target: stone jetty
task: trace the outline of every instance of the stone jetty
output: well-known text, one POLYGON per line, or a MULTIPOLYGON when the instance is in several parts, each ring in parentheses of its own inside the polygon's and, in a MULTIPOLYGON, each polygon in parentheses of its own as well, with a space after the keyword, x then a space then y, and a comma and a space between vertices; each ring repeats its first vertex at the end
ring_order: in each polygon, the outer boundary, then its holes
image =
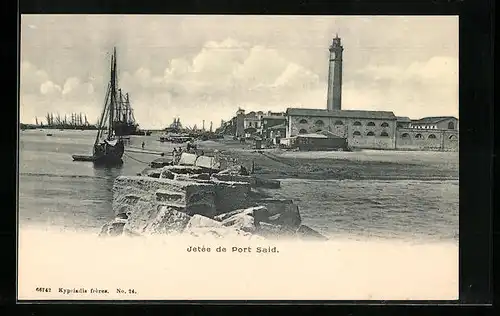
POLYGON ((279 189, 280 183, 275 180, 260 179, 252 175, 242 166, 234 164, 222 169, 221 164, 216 157, 205 156, 183 153, 176 165, 165 160, 152 162, 151 166, 136 176, 120 176, 114 181, 112 206, 116 218, 101 228, 100 236, 116 236, 123 235, 136 236, 178 234, 185 234, 202 237, 209 235, 223 238, 237 236, 252 239, 290 239, 297 238, 302 239, 327 240, 324 236, 303 224, 298 206, 288 199, 275 199, 264 197, 255 191, 259 188, 279 189))

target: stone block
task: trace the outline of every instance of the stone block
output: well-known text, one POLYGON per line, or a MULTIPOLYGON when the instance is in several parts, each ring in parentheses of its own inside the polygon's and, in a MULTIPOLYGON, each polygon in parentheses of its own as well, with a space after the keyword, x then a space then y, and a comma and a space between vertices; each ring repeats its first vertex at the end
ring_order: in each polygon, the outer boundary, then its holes
POLYGON ((140 201, 134 205, 132 210, 124 227, 124 231, 125 230, 132 233, 141 235, 145 233, 146 228, 150 223, 154 221, 157 216, 159 206, 154 203, 150 201, 140 201))
POLYGON ((271 179, 265 179, 256 177, 254 180, 253 185, 253 186, 258 187, 273 189, 278 189, 282 186, 281 185, 280 181, 271 179))
POLYGON ((179 160, 178 164, 182 166, 182 165, 187 166, 194 166, 196 162, 197 156, 193 154, 187 153, 182 153, 179 160))
POLYGON ((255 233, 260 236, 270 239, 279 239, 284 238, 289 239, 294 238, 296 234, 295 229, 291 229, 291 228, 279 225, 276 225, 264 222, 260 222, 255 233))
POLYGON ((174 173, 167 169, 162 169, 160 173, 159 179, 175 179, 175 173, 174 173))
POLYGON ((196 214, 197 215, 193 215, 186 226, 186 230, 187 229, 195 227, 199 228, 202 227, 219 227, 219 228, 223 227, 222 223, 208 217, 196 214))
POLYGON ((260 199, 254 202, 255 205, 260 205, 265 206, 267 210, 269 215, 268 220, 262 220, 271 224, 280 225, 292 228, 298 228, 301 223, 301 218, 298 206, 294 204, 292 200, 286 199, 260 199))
POLYGON ((156 159, 150 163, 150 167, 153 168, 160 168, 172 164, 172 158, 170 157, 164 157, 156 159))
POLYGON ((186 196, 185 193, 176 191, 170 191, 162 189, 158 189, 155 193, 155 200, 159 202, 164 202, 172 204, 176 204, 185 206, 186 204, 186 199, 185 201, 186 196))
POLYGON ((217 180, 221 181, 232 182, 242 182, 251 184, 251 186, 255 186, 255 180, 253 177, 249 176, 238 175, 230 174, 221 174, 217 173, 219 174, 213 174, 212 177, 217 180))
POLYGON ((266 207, 262 206, 257 206, 259 207, 253 207, 244 209, 240 209, 218 215, 214 217, 214 219, 221 222, 237 214, 241 214, 248 215, 252 216, 254 218, 254 222, 258 225, 259 222, 268 220, 268 219, 270 215, 266 207))
POLYGON ((182 212, 180 212, 169 206, 161 206, 156 214, 156 217, 147 224, 143 231, 144 234, 162 234, 181 233, 187 225, 191 218, 190 216, 182 212))
POLYGON ((249 174, 248 170, 243 166, 239 165, 232 165, 227 168, 218 172, 218 174, 223 175, 243 175, 248 176, 249 174))
POLYGON ((125 224, 127 223, 127 220, 119 218, 117 218, 112 221, 103 225, 100 230, 99 237, 113 237, 118 236, 123 234, 125 224))
POLYGON ((223 226, 235 228, 243 231, 252 233, 256 231, 255 220, 254 222, 254 217, 250 215, 242 213, 237 213, 239 214, 235 214, 221 222, 223 226))
POLYGON ((297 237, 302 238, 300 239, 320 240, 328 240, 328 238, 311 228, 305 225, 301 225, 296 232, 297 237))
POLYGON ((167 171, 171 172, 175 174, 189 174, 187 175, 194 174, 199 174, 203 173, 203 169, 199 167, 195 166, 183 166, 175 165, 173 166, 166 166, 161 169, 167 171))
POLYGON ((222 223, 203 216, 198 215, 194 215, 190 220, 187 225, 183 232, 192 236, 199 237, 231 238, 238 237, 244 237, 252 240, 252 234, 243 231, 232 227, 225 227, 222 223))
POLYGON ((159 205, 170 205, 183 209, 188 215, 197 214, 202 214, 208 216, 214 216, 216 212, 215 191, 215 185, 210 183, 201 183, 187 180, 185 181, 178 181, 170 179, 158 179, 146 177, 131 177, 121 176, 116 179, 113 188, 113 209, 115 214, 129 212, 143 211, 145 206, 141 204, 139 208, 135 207, 139 201, 150 202, 149 208, 153 208, 159 205))
POLYGON ((189 215, 200 214, 209 217, 214 217, 217 213, 217 200, 216 193, 213 186, 203 185, 205 186, 191 186, 187 187, 186 194, 186 213, 189 215))
POLYGON ((216 159, 215 157, 205 156, 198 156, 195 162, 195 166, 201 167, 202 168, 211 170, 215 172, 217 172, 220 168, 220 164, 216 159))
POLYGON ((217 213, 216 215, 228 212, 232 210, 244 208, 248 206, 248 197, 250 193, 250 183, 238 182, 214 181, 211 182, 215 184, 216 202, 216 207, 217 213))

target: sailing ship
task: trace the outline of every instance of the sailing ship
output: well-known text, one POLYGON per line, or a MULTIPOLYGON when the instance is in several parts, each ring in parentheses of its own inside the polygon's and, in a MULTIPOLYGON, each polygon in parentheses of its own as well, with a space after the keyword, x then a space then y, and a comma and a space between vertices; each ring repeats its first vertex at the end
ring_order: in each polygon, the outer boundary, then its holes
MULTIPOLYGON (((122 105, 121 90, 117 89, 116 48, 114 48, 111 60, 111 74, 105 99, 103 112, 99 121, 100 124, 97 133, 93 149, 94 162, 108 164, 123 163, 122 158, 124 151, 124 143, 122 138, 123 134, 119 135, 115 129, 118 125, 115 123, 121 120, 115 120, 115 115, 121 113, 116 111, 116 108, 122 105), (107 136, 103 138, 104 133, 103 124, 108 123, 107 136)), ((121 128, 119 132, 124 132, 121 128)))
POLYGON ((113 125, 113 128, 117 136, 121 136, 134 135, 138 134, 138 124, 136 123, 132 108, 130 102, 128 93, 123 94, 121 89, 118 89, 117 105, 116 103, 113 125))
POLYGON ((111 76, 105 98, 104 107, 98 125, 97 133, 93 148, 93 156, 87 156, 73 155, 73 159, 77 161, 92 161, 96 164, 109 165, 117 165, 123 163, 122 158, 125 149, 124 142, 121 136, 116 133, 115 127, 117 126, 115 123, 116 108, 120 106, 120 95, 117 86, 116 52, 116 51, 114 47, 111 62, 111 76))

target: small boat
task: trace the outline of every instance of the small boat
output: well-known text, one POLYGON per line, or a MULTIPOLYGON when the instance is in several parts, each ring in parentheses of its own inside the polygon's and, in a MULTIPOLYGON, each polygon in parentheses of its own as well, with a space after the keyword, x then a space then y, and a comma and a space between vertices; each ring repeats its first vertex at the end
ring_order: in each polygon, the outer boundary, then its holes
POLYGON ((94 156, 86 155, 72 155, 73 160, 76 161, 89 161, 93 162, 95 160, 94 156))
POLYGON ((47 136, 53 136, 53 134, 49 133, 47 134, 45 135, 47 136))

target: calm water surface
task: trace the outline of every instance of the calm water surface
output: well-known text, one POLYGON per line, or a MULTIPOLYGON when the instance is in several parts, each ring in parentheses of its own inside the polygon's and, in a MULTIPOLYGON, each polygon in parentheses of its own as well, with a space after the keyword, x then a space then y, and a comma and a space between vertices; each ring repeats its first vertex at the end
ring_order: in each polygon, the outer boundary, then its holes
MULTIPOLYGON (((424 181, 332 180, 324 181, 293 179, 282 179, 282 189, 268 191, 279 198, 292 198, 299 205, 304 223, 330 236, 340 235, 356 237, 402 238, 444 240, 458 240, 458 181, 424 181)), ((96 169, 91 162, 72 162, 71 154, 90 154, 95 135, 95 131, 64 131, 52 130, 53 137, 46 136, 47 131, 29 130, 20 133, 19 170, 19 218, 21 226, 38 225, 57 226, 65 229, 98 231, 103 224, 113 218, 111 206, 113 180, 120 175, 134 175, 142 170, 156 156, 138 153, 128 153, 121 168, 110 169, 106 168, 96 169)), ((130 146, 139 147, 144 140, 147 149, 169 152, 173 149, 171 144, 157 142, 157 136, 131 136, 130 146)))

